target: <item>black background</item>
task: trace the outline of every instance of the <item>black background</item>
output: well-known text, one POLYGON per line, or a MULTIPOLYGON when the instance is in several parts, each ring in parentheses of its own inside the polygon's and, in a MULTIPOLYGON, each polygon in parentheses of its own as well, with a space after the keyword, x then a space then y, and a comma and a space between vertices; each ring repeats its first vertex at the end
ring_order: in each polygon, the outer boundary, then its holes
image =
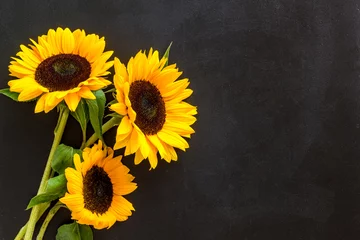
MULTIPOLYGON (((242 239, 246 240, 269 239, 359 239, 360 235, 360 103, 359 55, 360 2, 353 0, 239 0, 225 1, 217 0, 147 1, 86 1, 62 0, 34 1, 0 1, 0 63, 1 87, 7 87, 9 57, 19 52, 19 46, 57 26, 85 29, 89 33, 96 33, 107 38, 107 50, 115 50, 115 55, 125 62, 139 50, 154 47, 163 53, 170 41, 174 41, 170 61, 175 62, 190 80, 194 95, 188 100, 199 108, 198 120, 194 126, 196 132, 190 141, 190 148, 186 153, 179 152, 180 160, 169 164, 162 161, 155 171, 148 171, 150 165, 145 162, 133 167, 133 155, 124 160, 136 177, 139 189, 126 197, 135 205, 136 211, 128 221, 116 224, 110 230, 94 231, 95 239, 242 239)), ((33 114, 35 103, 17 103, 1 96, 0 225, 0 239, 12 239, 28 218, 29 212, 24 211, 29 199, 36 193, 51 144, 57 116, 56 111, 46 114, 33 114)), ((74 119, 70 119, 63 139, 64 143, 79 146, 81 139, 80 129, 74 119)), ((54 218, 44 239, 54 239, 57 227, 70 221, 70 213, 63 208, 54 218)), ((114 130, 106 134, 107 143, 114 143, 114 130)))

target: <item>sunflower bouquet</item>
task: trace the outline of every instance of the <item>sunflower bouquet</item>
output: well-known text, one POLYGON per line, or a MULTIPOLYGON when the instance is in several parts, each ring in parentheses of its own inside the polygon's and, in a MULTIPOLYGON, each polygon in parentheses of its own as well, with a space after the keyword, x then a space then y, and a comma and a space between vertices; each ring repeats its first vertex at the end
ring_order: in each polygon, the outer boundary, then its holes
POLYGON ((168 64, 171 43, 161 58, 157 50, 140 51, 124 65, 117 56, 112 59, 114 51, 105 51, 106 39, 79 29, 72 31, 67 28, 49 29, 46 35, 39 36, 37 41, 30 39, 31 45, 20 45, 20 50, 9 64, 10 75, 15 79, 8 81, 9 88, 1 89, 0 93, 18 102, 27 102, 36 101, 34 113, 49 112, 56 108, 59 114, 58 121, 55 128, 53 142, 37 194, 29 202, 27 210, 31 211, 28 222, 20 229, 15 239, 33 240, 35 226, 42 215, 46 215, 38 233, 36 239, 41 240, 51 220, 58 210, 63 207, 71 210, 72 223, 63 225, 58 228, 56 239, 93 239, 92 227, 98 229, 110 228, 117 221, 126 221, 135 207, 123 196, 133 192, 137 187, 129 168, 123 163, 121 155, 115 156, 114 150, 124 148, 124 156, 134 154, 134 163, 138 164, 147 158, 151 169, 156 169, 159 157, 168 162, 177 161, 178 157, 175 148, 185 151, 189 146, 185 138, 189 138, 195 131, 190 127, 196 120, 197 108, 184 101, 193 93, 188 87, 190 81, 186 78, 180 79, 181 73, 175 64, 168 64), (80 149, 60 143, 65 130, 67 121, 70 115, 77 120, 82 131, 82 143, 80 149), (116 138, 111 144, 104 141, 103 134, 114 127, 117 128, 116 138), (88 124, 92 127, 94 134, 87 139, 88 124), (103 115, 107 107, 111 112, 108 116, 103 115), (106 94, 111 96, 112 100, 107 103, 106 94), (110 70, 113 66, 114 72, 112 79, 110 70))

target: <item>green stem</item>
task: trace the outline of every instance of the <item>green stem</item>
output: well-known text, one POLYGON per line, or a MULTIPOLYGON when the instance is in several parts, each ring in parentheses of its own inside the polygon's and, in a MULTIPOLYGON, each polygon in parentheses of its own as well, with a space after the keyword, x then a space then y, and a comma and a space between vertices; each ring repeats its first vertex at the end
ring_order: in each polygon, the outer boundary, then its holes
POLYGON ((60 208, 65 206, 59 201, 50 209, 50 210, 43 223, 41 227, 37 236, 36 240, 42 240, 45 233, 48 225, 52 219, 53 217, 60 208))
POLYGON ((80 148, 81 150, 85 148, 86 140, 86 129, 82 129, 82 138, 83 138, 81 147, 80 148))
MULTIPOLYGON (((69 114, 69 109, 67 108, 61 108, 59 116, 58 124, 57 125, 54 132, 54 139, 50 152, 46 165, 42 179, 39 187, 38 194, 43 193, 46 187, 46 184, 48 180, 51 173, 51 161, 56 150, 56 149, 60 143, 66 124, 69 114)), ((37 205, 32 208, 32 209, 28 224, 27 230, 25 236, 24 240, 32 240, 32 238, 35 226, 37 221, 36 221, 39 216, 40 211, 40 207, 41 206, 37 205)))
MULTIPOLYGON (((22 240, 25 234, 27 229, 28 223, 26 223, 20 230, 16 236, 14 240, 22 240)), ((38 221, 39 219, 50 205, 50 203, 44 203, 39 205, 41 205, 40 215, 39 213, 37 220, 38 221)))
MULTIPOLYGON (((118 125, 119 121, 121 118, 117 117, 112 117, 110 120, 105 123, 102 127, 102 132, 104 133, 111 129, 113 127, 117 125, 118 125)), ((94 133, 87 141, 85 144, 85 147, 88 147, 97 141, 99 137, 94 133)))

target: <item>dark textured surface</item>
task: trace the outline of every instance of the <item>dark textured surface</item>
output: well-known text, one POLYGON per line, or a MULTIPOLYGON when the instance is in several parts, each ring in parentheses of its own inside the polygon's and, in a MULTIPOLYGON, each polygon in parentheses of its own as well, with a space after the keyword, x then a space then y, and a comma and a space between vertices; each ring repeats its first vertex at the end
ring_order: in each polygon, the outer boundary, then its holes
MULTIPOLYGON (((190 149, 185 153, 180 153, 180 161, 169 164, 161 162, 155 171, 149 172, 147 162, 135 167, 131 164, 133 156, 124 161, 131 169, 140 188, 128 197, 137 210, 127 222, 117 224, 109 230, 95 231, 95 239, 237 239, 256 240, 263 239, 306 240, 323 239, 360 239, 360 102, 359 55, 360 3, 355 0, 296 0, 170 1, 93 1, 34 1, 0 1, 0 64, 1 86, 5 88, 7 81, 9 57, 15 55, 21 43, 27 44, 29 37, 33 38, 57 26, 80 28, 106 36, 108 49, 112 49, 125 62, 140 49, 147 49, 151 46, 164 51, 170 41, 174 41, 171 53, 171 61, 176 62, 190 80, 194 94, 189 101, 199 107, 198 121, 194 126, 196 133, 190 141, 190 149)), ((0 239, 13 239, 17 231, 28 218, 29 212, 24 211, 28 201, 36 192, 51 143, 57 113, 33 115, 34 103, 19 104, 1 96, 0 103, 1 108, 0 215, 0 239)), ((70 119, 63 141, 68 144, 80 145, 80 131, 75 121, 70 119)), ((45 239, 54 239, 57 227, 69 221, 70 213, 62 209, 51 223, 45 239)), ((109 143, 113 141, 115 131, 105 135, 109 143)))

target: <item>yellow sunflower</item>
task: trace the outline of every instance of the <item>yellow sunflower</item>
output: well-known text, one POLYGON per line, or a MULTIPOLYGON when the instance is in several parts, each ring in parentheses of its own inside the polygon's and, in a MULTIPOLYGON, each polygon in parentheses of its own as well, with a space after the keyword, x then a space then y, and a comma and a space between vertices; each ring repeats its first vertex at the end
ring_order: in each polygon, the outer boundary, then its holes
POLYGON ((37 102, 35 109, 36 113, 44 111, 47 113, 63 100, 65 101, 71 111, 75 111, 81 98, 91 99, 95 99, 94 94, 90 91, 101 89, 112 83, 102 77, 109 74, 108 69, 113 66, 113 61, 106 62, 113 55, 113 51, 104 52, 105 44, 104 37, 100 38, 94 34, 86 35, 84 30, 78 29, 72 32, 68 29, 57 28, 56 30, 50 29, 47 34, 38 37, 38 43, 30 39, 33 45, 29 44, 29 48, 21 44, 21 51, 17 53, 17 57, 11 57, 15 61, 11 61, 9 67, 10 75, 18 79, 9 81, 10 91, 20 93, 18 97, 18 101, 28 101, 40 96, 37 102))
POLYGON ((115 73, 114 78, 114 82, 116 89, 116 96, 117 102, 109 107, 119 114, 124 116, 117 130, 116 142, 113 149, 119 149, 125 147, 125 155, 135 153, 135 164, 139 164, 143 160, 148 158, 151 168, 155 168, 158 162, 157 153, 168 162, 177 160, 177 154, 174 147, 184 150, 189 147, 188 143, 183 137, 189 137, 194 131, 190 126, 197 120, 193 115, 197 114, 197 108, 183 101, 191 95, 193 91, 187 88, 190 81, 186 78, 177 80, 182 73, 177 69, 175 64, 164 67, 167 60, 166 58, 159 59, 159 53, 150 49, 148 55, 141 51, 133 58, 130 59, 126 67, 116 57, 114 63, 115 73))
POLYGON ((133 205, 122 196, 133 192, 137 187, 136 183, 132 182, 134 177, 128 173, 129 169, 121 163, 121 156, 113 158, 113 150, 110 148, 104 149, 100 140, 99 144, 95 144, 92 148, 85 148, 82 154, 84 160, 82 163, 78 154, 74 154, 74 161, 75 169, 68 167, 65 171, 68 192, 60 201, 65 204, 72 212, 72 218, 81 224, 93 225, 97 229, 109 228, 117 221, 125 221, 128 217, 132 215, 132 210, 134 211, 133 205))

